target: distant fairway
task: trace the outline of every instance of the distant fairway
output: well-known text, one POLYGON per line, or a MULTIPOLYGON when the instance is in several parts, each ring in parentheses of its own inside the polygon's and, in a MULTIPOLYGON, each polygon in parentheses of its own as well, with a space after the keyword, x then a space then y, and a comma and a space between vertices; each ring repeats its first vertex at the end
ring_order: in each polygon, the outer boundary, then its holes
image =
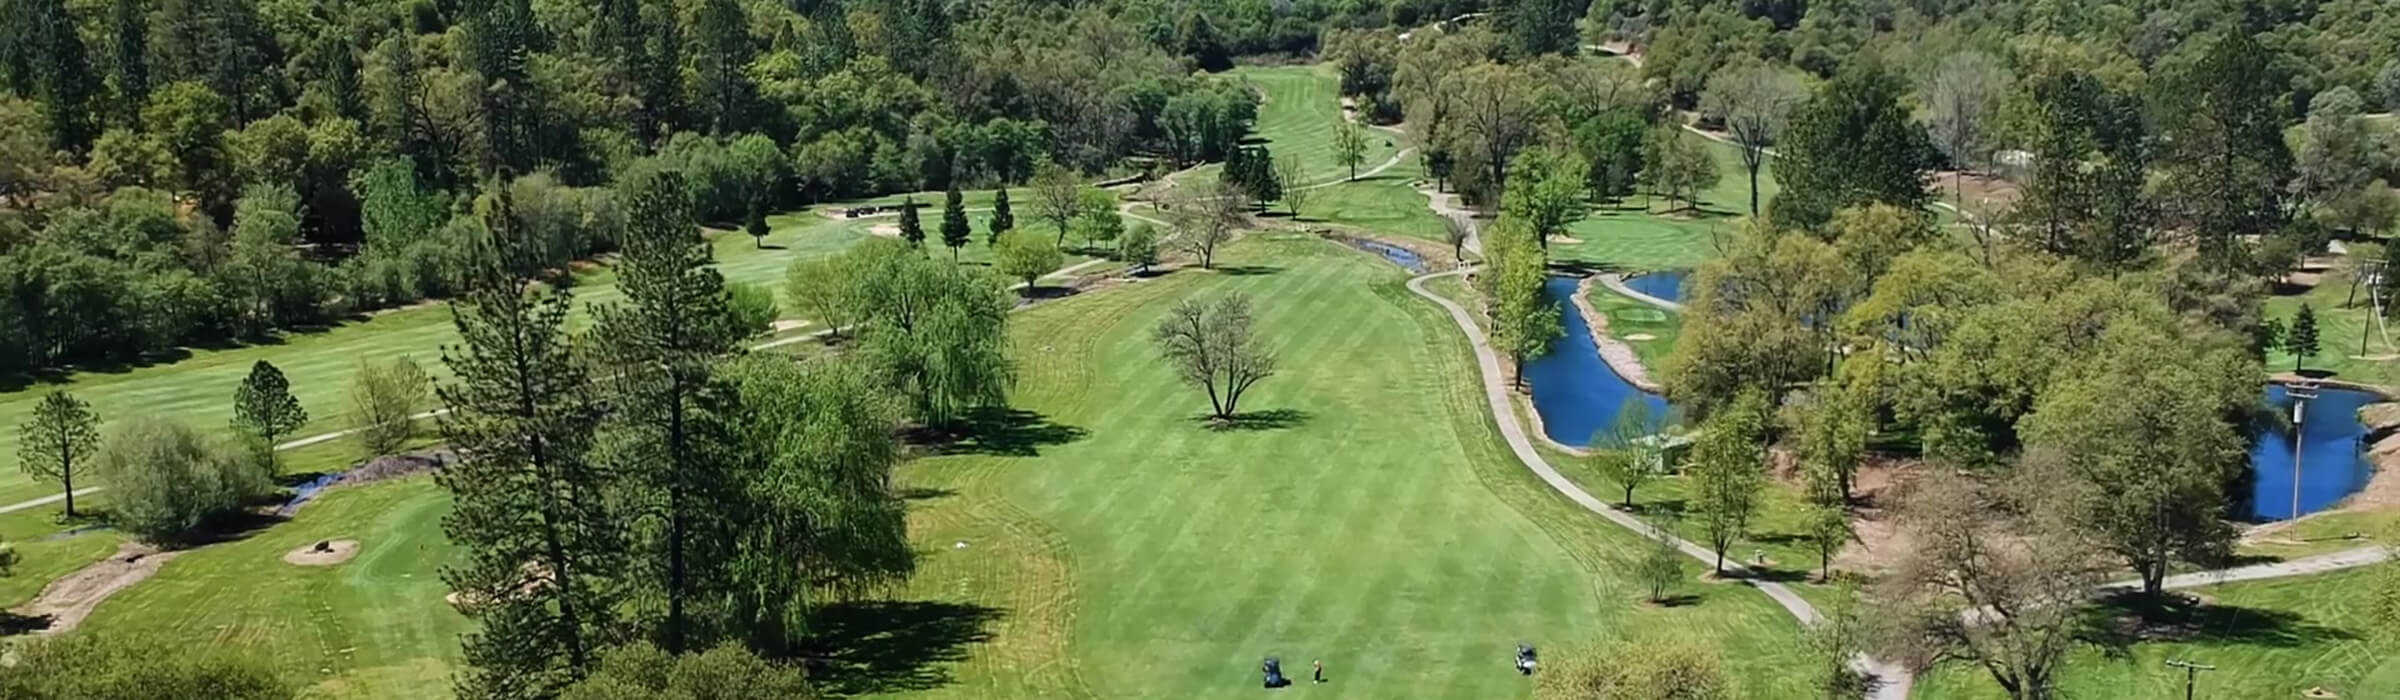
MULTIPOLYGON (((1594 208, 1587 217, 1569 224, 1566 235, 1579 242, 1550 245, 1553 258, 1617 267, 1646 270, 1688 268, 1717 255, 1717 238, 1736 233, 1749 213, 1749 183, 1738 148, 1685 131, 1681 138, 1707 146, 1722 177, 1716 186, 1702 193, 1700 210, 1662 214, 1649 213, 1650 208, 1664 212, 1670 205, 1664 198, 1644 195, 1625 198, 1617 208, 1594 208)), ((1760 170, 1760 202, 1762 210, 1780 191, 1771 162, 1760 170)))
MULTIPOLYGON (((956 682, 918 690, 931 697, 1237 697, 1257 693, 1259 658, 1279 654, 1296 674, 1323 658, 1335 683, 1296 691, 1364 698, 1520 698, 1528 688, 1506 665, 1514 644, 1526 640, 1555 653, 1630 634, 1695 634, 1723 651, 1752 697, 1797 697, 1797 626, 1763 597, 1742 586, 1687 584, 1700 603, 1668 610, 1645 606, 1623 578, 1642 541, 1560 499, 1509 458, 1484 410, 1464 339, 1434 307, 1405 293, 1399 269, 1324 241, 1285 238, 1247 243, 1228 253, 1228 272, 1186 272, 1021 313, 1016 333, 1024 374, 1014 403, 1026 412, 997 453, 933 458, 904 467, 901 478, 923 496, 911 526, 926 555, 909 595, 964 619, 990 616, 990 641, 963 646, 964 660, 934 667, 956 682), (1197 421, 1207 406, 1199 391, 1178 384, 1149 341, 1149 330, 1177 298, 1209 299, 1235 290, 1253 296, 1261 338, 1281 353, 1280 373, 1243 401, 1246 411, 1283 413, 1276 428, 1216 432, 1197 421)), ((907 691, 898 680, 856 689, 907 691)))

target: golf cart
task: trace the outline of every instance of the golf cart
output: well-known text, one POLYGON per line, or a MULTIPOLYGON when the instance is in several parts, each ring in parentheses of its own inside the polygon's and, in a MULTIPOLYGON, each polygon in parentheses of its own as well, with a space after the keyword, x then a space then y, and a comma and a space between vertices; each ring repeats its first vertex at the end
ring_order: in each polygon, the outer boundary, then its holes
POLYGON ((1267 657, 1262 665, 1264 679, 1263 688, 1273 689, 1287 686, 1291 683, 1282 674, 1280 668, 1280 659, 1276 657, 1267 657))
POLYGON ((1515 665, 1521 675, 1529 675, 1533 673, 1537 664, 1537 652, 1533 646, 1525 644, 1518 644, 1515 665))

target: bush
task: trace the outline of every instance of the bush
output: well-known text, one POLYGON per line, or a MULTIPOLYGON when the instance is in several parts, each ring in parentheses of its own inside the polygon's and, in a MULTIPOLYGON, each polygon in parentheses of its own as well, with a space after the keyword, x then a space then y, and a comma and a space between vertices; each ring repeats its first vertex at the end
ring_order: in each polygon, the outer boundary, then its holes
POLYGON ((731 311, 737 326, 747 336, 753 337, 763 335, 772 330, 774 322, 780 314, 773 291, 762 285, 738 282, 727 283, 731 311))
POLYGON ((118 424, 95 457, 94 467, 111 494, 113 521, 118 528, 149 542, 175 542, 214 518, 232 512, 270 489, 265 475, 242 451, 217 440, 210 439, 186 425, 140 416, 118 424))
POLYGON ((729 644, 704 652, 673 656, 647 643, 636 643, 604 652, 597 673, 571 686, 560 696, 562 700, 793 700, 815 697, 801 670, 768 662, 737 645, 729 644))
POLYGON ((1597 652, 1559 654, 1548 658, 1556 665, 1538 674, 1534 696, 1537 700, 1720 700, 1736 696, 1732 682, 1716 652, 1689 640, 1628 641, 1597 652))
POLYGON ((207 647, 169 647, 165 644, 89 634, 83 634, 34 642, 22 648, 16 665, 0 675, 0 697, 15 700, 182 700, 190 698, 233 700, 278 700, 296 697, 292 689, 284 686, 270 669, 250 658, 235 656, 207 647))
POLYGON ((381 365, 361 361, 355 371, 350 397, 349 425, 368 458, 393 454, 416 435, 414 415, 431 397, 432 392, 427 373, 411 358, 403 356, 381 365))

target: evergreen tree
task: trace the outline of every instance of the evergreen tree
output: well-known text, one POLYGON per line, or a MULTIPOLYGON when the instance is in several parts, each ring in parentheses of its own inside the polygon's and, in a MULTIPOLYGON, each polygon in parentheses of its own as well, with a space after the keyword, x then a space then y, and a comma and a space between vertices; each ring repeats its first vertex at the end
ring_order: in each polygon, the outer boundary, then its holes
POLYGON ((2312 359, 2319 351, 2320 342, 2318 324, 2312 307, 2308 304, 2304 303, 2298 312, 2285 338, 2284 349, 2294 356, 2294 372, 2300 371, 2307 360, 2312 359))
POLYGON ((1494 7, 1501 30, 1505 33, 1517 55, 1529 57, 1550 54, 1573 56, 1580 51, 1581 37, 1576 25, 1585 13, 1590 0, 1503 0, 1494 7))
POLYGON ((142 0, 113 0, 110 17, 113 55, 111 76, 119 113, 126 121, 135 121, 150 92, 148 33, 142 0))
POLYGON ((1214 25, 1204 12, 1193 10, 1187 14, 1182 24, 1178 43, 1183 54, 1192 58, 1201 70, 1211 72, 1228 70, 1232 68, 1232 57, 1214 25))
POLYGON ((531 168, 536 152, 539 127, 528 62, 541 37, 527 0, 488 0, 469 13, 466 20, 471 63, 482 80, 479 98, 483 113, 483 169, 487 175, 503 167, 520 173, 531 168))
POLYGON ((158 59, 150 68, 170 80, 193 80, 202 82, 227 102, 236 123, 245 123, 271 112, 280 51, 261 17, 253 0, 161 0, 158 10, 149 15, 154 23, 149 34, 154 56, 158 59))
POLYGON ((289 382, 280 370, 262 359, 256 362, 248 375, 235 393, 233 426, 238 431, 257 440, 255 444, 263 464, 268 466, 269 474, 273 474, 275 444, 307 422, 307 412, 289 390, 289 382))
POLYGON ((1871 54, 1844 68, 1793 115, 1790 126, 1780 141, 1781 156, 1775 173, 1785 189, 1769 206, 1771 218, 1779 224, 1814 229, 1826 223, 1838 209, 1881 202, 1910 211, 1921 210, 1931 197, 1927 179, 1941 155, 1903 102, 1907 87, 1871 54))
POLYGON ((766 220, 764 206, 754 200, 747 208, 746 213, 744 227, 746 233, 754 238, 754 248, 763 249, 764 239, 771 233, 771 229, 766 220))
POLYGON ((628 185, 625 197, 631 217, 619 271, 628 304, 599 309, 594 332, 613 371, 612 455, 623 462, 616 467, 645 493, 646 515, 664 522, 649 565, 667 603, 662 646, 675 653, 689 648, 691 607, 725 593, 724 574, 735 529, 722 505, 733 502, 737 488, 728 422, 736 411, 732 388, 714 377, 715 365, 737 354, 742 336, 724 280, 712 265, 710 246, 700 235, 684 176, 674 170, 644 174, 628 185))
POLYGON ((698 93, 711 132, 719 136, 751 131, 750 108, 755 90, 746 72, 756 52, 754 42, 747 29, 748 19, 742 7, 734 0, 704 0, 694 18, 695 54, 693 58, 698 93))
POLYGON ((7 21, 26 23, 18 32, 30 59, 29 63, 35 94, 44 104, 53 145, 59 149, 80 152, 88 147, 97 132, 91 100, 100 80, 91 70, 87 52, 63 0, 19 0, 16 15, 7 21))
POLYGON ((513 272, 541 255, 526 246, 507 187, 494 187, 482 210, 487 232, 476 241, 464 296, 450 306, 462 345, 444 348, 443 359, 456 378, 437 391, 448 411, 438 421, 447 444, 475 458, 453 463, 436 477, 454 496, 454 510, 444 521, 444 534, 462 550, 462 560, 443 569, 462 610, 481 624, 461 640, 466 668, 456 680, 461 698, 545 698, 588 673, 618 609, 606 578, 623 570, 624 548, 607 496, 611 476, 586 459, 601 410, 588 393, 592 382, 563 329, 573 304, 568 287, 531 287, 513 272))
POLYGON ((900 238, 912 247, 920 247, 927 237, 926 233, 922 227, 918 207, 914 202, 912 197, 904 198, 904 203, 900 214, 899 229, 900 238))
POLYGON ((971 234, 969 219, 965 210, 961 191, 954 184, 946 191, 944 208, 940 231, 945 241, 959 240, 958 246, 963 246, 971 234))
POLYGON ((99 446, 98 416, 87 403, 63 391, 54 391, 45 395, 35 407, 29 419, 19 427, 18 456, 20 470, 35 480, 59 480, 65 497, 65 516, 74 518, 74 476, 99 446))
POLYGON ((987 244, 995 244, 1000 233, 1014 230, 1014 220, 1008 188, 1003 187, 996 192, 987 237, 987 244))
POLYGON ((2167 199, 2169 218, 2194 232, 2203 259, 2227 271, 2248 268, 2247 247, 2239 243, 2244 236, 2265 236, 2278 232, 2288 220, 2287 185, 2292 179, 2295 161, 2283 131, 2287 123, 2283 92, 2293 80, 2277 64, 2290 58, 2261 44, 2245 30, 2228 29, 2199 60, 2150 83, 2156 89, 2154 114, 2161 115, 2160 188, 2178 195, 2167 199))

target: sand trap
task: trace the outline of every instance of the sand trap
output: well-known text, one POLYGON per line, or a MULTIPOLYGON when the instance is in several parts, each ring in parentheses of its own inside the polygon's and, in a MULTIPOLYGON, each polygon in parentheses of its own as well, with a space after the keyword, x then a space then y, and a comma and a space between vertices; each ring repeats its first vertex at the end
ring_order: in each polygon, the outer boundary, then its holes
POLYGON ((37 618, 48 618, 48 626, 30 633, 36 636, 54 635, 73 629, 108 597, 155 574, 165 562, 181 554, 179 550, 163 552, 147 545, 128 541, 109 557, 50 583, 34 600, 13 610, 18 615, 37 618))
POLYGON ((1644 333, 1635 333, 1624 336, 1625 340, 1636 342, 1652 341, 1658 339, 1655 335, 1644 333))
POLYGON ((1585 242, 1578 238, 1562 235, 1553 235, 1548 238, 1553 243, 1567 245, 1579 245, 1585 242))
POLYGON ((286 553, 282 558, 286 563, 302 566, 333 566, 349 561, 358 553, 359 541, 345 539, 327 541, 306 545, 286 553), (325 545, 321 551, 318 545, 325 545))
POLYGON ((901 230, 899 225, 895 223, 889 223, 885 224, 877 224, 870 228, 870 233, 873 235, 896 239, 901 237, 901 230))

